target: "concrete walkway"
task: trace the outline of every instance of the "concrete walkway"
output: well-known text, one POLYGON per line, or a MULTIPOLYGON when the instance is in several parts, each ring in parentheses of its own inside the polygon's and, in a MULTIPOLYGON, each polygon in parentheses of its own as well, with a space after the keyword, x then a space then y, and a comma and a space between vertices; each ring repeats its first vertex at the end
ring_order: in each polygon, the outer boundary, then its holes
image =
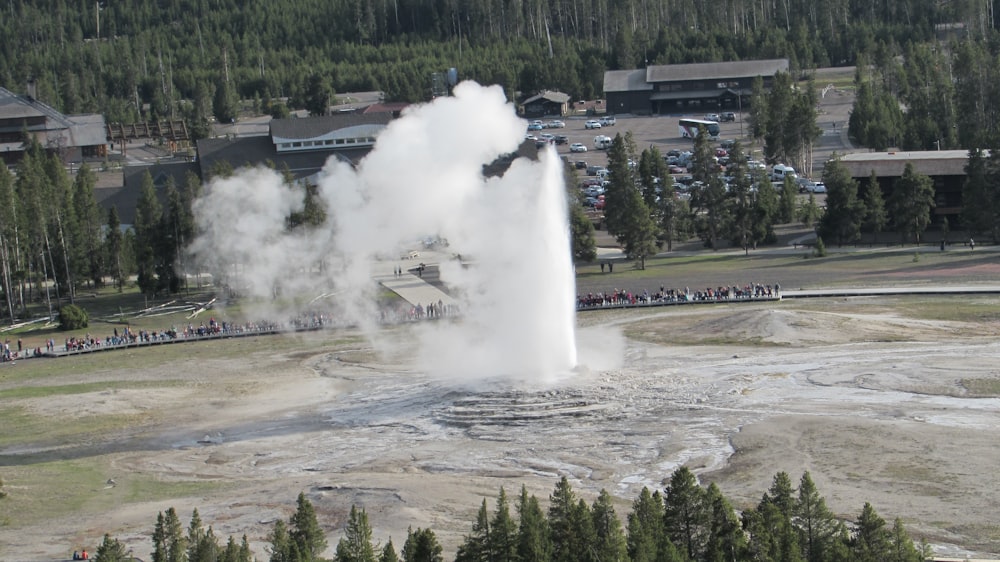
POLYGON ((373 279, 389 290, 394 292, 413 306, 420 305, 424 307, 432 303, 440 303, 446 306, 459 304, 455 299, 437 287, 425 281, 414 271, 420 264, 429 265, 436 265, 449 256, 430 250, 423 250, 419 252, 412 252, 413 257, 394 262, 382 261, 374 263, 372 267, 373 279), (402 274, 398 276, 393 272, 394 267, 402 269, 402 274))

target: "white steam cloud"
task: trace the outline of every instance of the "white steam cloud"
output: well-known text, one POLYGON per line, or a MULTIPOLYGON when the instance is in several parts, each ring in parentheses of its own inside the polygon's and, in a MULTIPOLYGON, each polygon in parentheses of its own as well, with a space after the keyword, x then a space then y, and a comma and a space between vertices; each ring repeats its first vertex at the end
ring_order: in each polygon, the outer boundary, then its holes
MULTIPOLYGON (((450 287, 462 313, 456 321, 429 322, 422 326, 419 365, 428 372, 465 381, 499 377, 549 381, 576 366, 574 285, 561 162, 552 149, 542 151, 538 162, 517 158, 502 178, 483 178, 483 165, 517 149, 524 137, 525 125, 506 101, 501 88, 466 82, 457 85, 452 96, 411 108, 382 132, 372 152, 355 168, 332 157, 319 177, 319 195, 327 212, 327 222, 316 229, 286 230, 286 216, 302 208, 302 191, 288 189, 274 171, 260 168, 240 171, 234 177, 212 181, 194 208, 202 235, 192 244, 193 251, 206 265, 230 275, 249 296, 270 297, 279 292, 283 308, 300 301, 306 311, 312 298, 322 294, 333 295, 339 312, 356 324, 374 329, 374 276, 384 275, 402 262, 395 258, 428 237, 447 240, 449 253, 464 258, 440 260, 441 279, 450 287)), ((274 318, 286 317, 298 311, 285 309, 263 312, 274 318)))

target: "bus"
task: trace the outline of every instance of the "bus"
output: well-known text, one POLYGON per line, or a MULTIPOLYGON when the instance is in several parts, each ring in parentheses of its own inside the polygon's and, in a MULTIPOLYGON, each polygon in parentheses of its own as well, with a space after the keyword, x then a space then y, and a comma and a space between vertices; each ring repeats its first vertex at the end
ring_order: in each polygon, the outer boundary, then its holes
POLYGON ((705 127, 711 140, 718 140, 720 132, 720 128, 717 122, 699 119, 686 118, 679 120, 679 129, 681 138, 694 138, 698 135, 699 127, 705 127))

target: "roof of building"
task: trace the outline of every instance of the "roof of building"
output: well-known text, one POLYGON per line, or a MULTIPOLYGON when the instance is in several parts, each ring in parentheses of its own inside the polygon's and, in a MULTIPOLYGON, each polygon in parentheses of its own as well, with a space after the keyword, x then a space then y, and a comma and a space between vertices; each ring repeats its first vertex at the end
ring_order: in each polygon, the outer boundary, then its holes
MULTIPOLYGON (((41 101, 24 96, 20 96, 0 87, 0 120, 16 120, 42 117, 46 120, 44 124, 27 128, 38 135, 44 133, 45 137, 38 139, 45 145, 76 146, 96 146, 107 142, 104 116, 99 114, 64 115, 41 101)), ((20 132, 24 125, 17 125, 18 130, 13 132, 20 132)))
POLYGON ((966 175, 965 168, 968 161, 968 150, 944 150, 939 151, 885 152, 862 152, 843 155, 841 161, 849 171, 852 178, 868 178, 874 170, 878 177, 901 177, 907 163, 912 163, 915 172, 930 176, 966 175))
POLYGON ((570 100, 570 96, 564 93, 555 91, 544 91, 524 100, 521 104, 528 104, 543 100, 561 104, 566 103, 570 100))
POLYGON ((296 179, 307 177, 321 170, 331 156, 355 164, 369 152, 370 148, 364 148, 341 150, 327 150, 323 149, 297 152, 278 152, 268 136, 254 136, 231 139, 227 138, 204 139, 197 142, 197 147, 202 178, 209 177, 214 166, 220 161, 226 161, 235 169, 247 166, 265 165, 270 161, 277 169, 281 169, 286 165, 296 179))
POLYGON ((618 70, 605 72, 604 79, 604 92, 648 91, 653 89, 653 85, 647 82, 646 77, 647 73, 646 69, 637 69, 633 70, 618 70))
POLYGON ((401 112, 411 105, 409 102, 380 102, 368 106, 364 108, 363 113, 367 114, 378 113, 389 113, 398 117, 401 112))
POLYGON ((708 79, 743 78, 750 78, 758 76, 772 76, 779 71, 787 73, 789 66, 789 59, 771 59, 767 60, 732 61, 726 62, 662 65, 649 66, 646 70, 646 81, 650 83, 686 81, 708 79))
POLYGON ((117 207, 120 222, 124 225, 134 224, 135 212, 140 195, 143 178, 147 172, 151 175, 156 193, 162 204, 166 204, 166 192, 165 187, 168 182, 169 178, 173 178, 174 184, 179 190, 185 184, 188 171, 197 175, 198 169, 197 163, 185 161, 150 165, 128 166, 123 169, 123 186, 95 189, 95 197, 100 205, 106 209, 117 207))
POLYGON ((389 112, 375 112, 371 113, 357 112, 350 112, 318 117, 275 119, 270 121, 271 136, 287 139, 312 139, 340 129, 362 125, 386 125, 393 120, 393 114, 389 112))

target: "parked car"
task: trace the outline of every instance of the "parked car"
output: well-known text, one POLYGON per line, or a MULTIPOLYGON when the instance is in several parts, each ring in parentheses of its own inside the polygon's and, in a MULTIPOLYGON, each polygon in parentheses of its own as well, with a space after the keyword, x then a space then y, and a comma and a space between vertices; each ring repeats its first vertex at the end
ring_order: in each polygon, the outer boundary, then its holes
POLYGON ((616 124, 616 118, 613 116, 605 116, 600 119, 600 123, 602 127, 613 126, 616 124))
POLYGON ((568 141, 568 137, 565 135, 556 135, 555 134, 554 139, 555 144, 559 145, 566 144, 568 141))
POLYGON ((734 139, 726 139, 721 141, 719 146, 727 151, 732 149, 736 142, 734 139))
POLYGON ((563 128, 565 127, 565 123, 563 121, 559 120, 551 120, 553 121, 549 121, 546 125, 546 128, 563 128))
POLYGON ((588 120, 585 124, 585 128, 588 129, 598 129, 602 128, 600 121, 594 120, 588 120))
POLYGON ((528 131, 536 131, 543 130, 544 126, 539 122, 533 122, 528 124, 528 131))
POLYGON ((736 120, 736 116, 734 112, 725 112, 720 115, 720 122, 733 122, 736 120))
POLYGON ((586 161, 579 160, 574 163, 576 169, 586 169, 588 165, 586 161))
POLYGON ((715 156, 720 158, 728 156, 728 151, 724 148, 720 147, 715 150, 715 156))
POLYGON ((711 113, 712 114, 707 114, 704 116, 704 120, 709 121, 718 122, 722 119, 721 118, 719 114, 711 113))
POLYGON ((825 183, 821 182, 814 182, 813 189, 812 193, 827 193, 827 190, 825 186, 825 183))
POLYGON ((587 148, 584 144, 580 143, 572 143, 569 148, 570 148, 570 152, 576 153, 580 153, 587 152, 587 148))

